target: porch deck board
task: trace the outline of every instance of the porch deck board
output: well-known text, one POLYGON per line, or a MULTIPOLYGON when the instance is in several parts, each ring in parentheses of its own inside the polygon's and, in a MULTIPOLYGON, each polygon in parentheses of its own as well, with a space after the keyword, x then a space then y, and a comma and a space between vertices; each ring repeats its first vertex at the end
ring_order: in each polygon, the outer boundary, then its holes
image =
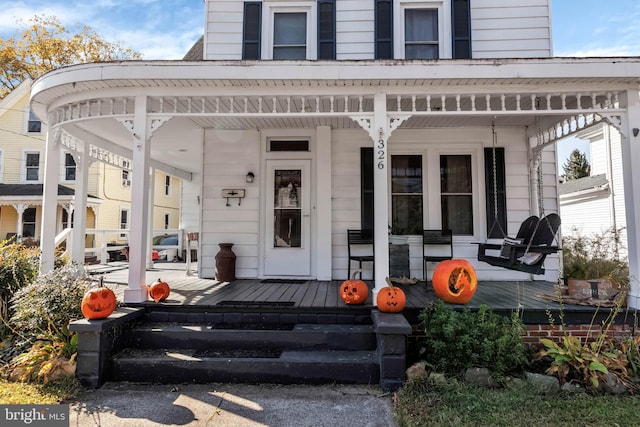
MULTIPOLYGON (((285 303, 278 309, 289 310, 346 313, 355 310, 367 310, 373 308, 373 292, 362 306, 350 306, 343 303, 339 295, 341 280, 325 281, 308 280, 303 283, 292 283, 284 280, 280 283, 264 283, 258 279, 240 279, 230 282, 219 282, 215 280, 186 276, 184 270, 161 272, 155 270, 147 273, 148 284, 160 277, 169 283, 171 290, 170 298, 161 304, 176 308, 216 310, 224 308, 220 303, 224 301, 239 301, 245 303, 285 303)), ((478 284, 476 293, 470 302, 464 306, 454 305, 451 307, 477 309, 483 304, 495 310, 507 313, 520 308, 529 321, 548 322, 547 310, 557 314, 560 309, 559 303, 543 298, 542 295, 555 295, 555 283, 543 281, 483 281, 478 284)), ((420 282, 412 285, 400 285, 407 295, 405 315, 410 321, 417 319, 419 314, 429 303, 438 299, 430 283, 420 282)), ((598 310, 598 315, 606 315, 610 309, 586 306, 563 304, 565 318, 569 316, 582 322, 589 323, 593 314, 598 310)), ((123 300, 123 294, 126 287, 126 270, 118 270, 105 275, 105 283, 114 289, 119 300, 123 300)), ((373 288, 373 282, 367 281, 369 288, 373 288)), ((148 302, 141 305, 150 305, 156 303, 148 302)))

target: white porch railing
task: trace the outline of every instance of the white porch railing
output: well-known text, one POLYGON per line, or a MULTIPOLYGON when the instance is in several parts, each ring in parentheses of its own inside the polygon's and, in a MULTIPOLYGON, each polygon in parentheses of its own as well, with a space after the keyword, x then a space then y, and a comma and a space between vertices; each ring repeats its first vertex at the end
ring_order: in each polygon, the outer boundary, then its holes
MULTIPOLYGON (((85 256, 89 255, 97 256, 101 264, 107 264, 110 258, 109 252, 122 251, 128 247, 130 229, 87 229, 85 234, 94 236, 92 246, 84 248, 85 256)), ((152 241, 151 247, 159 251, 166 250, 168 251, 175 250, 175 255, 181 255, 184 245, 184 230, 180 229, 163 229, 161 230, 153 230, 152 241), (171 244, 167 244, 166 240, 170 240, 171 244), (156 245, 152 242, 158 242, 156 245)), ((72 252, 73 238, 72 240, 73 228, 66 228, 56 236, 55 242, 55 246, 58 247, 64 243, 66 247, 62 255, 70 255, 72 252)))

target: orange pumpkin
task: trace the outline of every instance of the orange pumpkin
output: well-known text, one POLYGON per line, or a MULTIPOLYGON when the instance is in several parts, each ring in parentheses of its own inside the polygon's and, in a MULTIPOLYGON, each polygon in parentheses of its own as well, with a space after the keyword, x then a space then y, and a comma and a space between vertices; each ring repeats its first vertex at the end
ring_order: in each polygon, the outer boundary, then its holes
POLYGON ((170 293, 170 289, 168 283, 159 279, 149 287, 149 294, 152 299, 157 303, 163 301, 168 298, 170 293))
POLYGON ((81 304, 81 310, 84 317, 90 320, 104 319, 114 312, 117 304, 115 293, 110 289, 102 286, 102 280, 100 286, 87 291, 83 297, 81 304))
POLYGON ((433 274, 432 283, 435 292, 437 296, 446 302, 458 304, 465 304, 469 302, 475 294, 477 287, 477 276, 474 268, 469 262, 463 259, 454 259, 440 262, 436 267, 433 274))
POLYGON ((390 313, 398 313, 402 312, 406 305, 406 297, 403 290, 393 285, 388 277, 386 279, 388 286, 381 289, 377 295, 376 299, 377 307, 381 312, 390 313))
POLYGON ((361 274, 361 270, 355 270, 350 280, 345 280, 340 287, 340 296, 345 303, 349 305, 357 305, 364 304, 368 297, 369 289, 367 285, 364 281, 356 279, 356 275, 361 274))

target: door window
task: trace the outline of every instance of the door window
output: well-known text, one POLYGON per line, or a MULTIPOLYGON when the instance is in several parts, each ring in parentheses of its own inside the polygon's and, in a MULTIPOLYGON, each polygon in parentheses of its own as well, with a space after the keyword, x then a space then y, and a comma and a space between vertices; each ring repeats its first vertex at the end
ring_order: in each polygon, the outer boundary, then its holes
POLYGON ((301 227, 302 211, 301 206, 302 174, 302 170, 284 170, 276 169, 274 173, 274 247, 277 248, 285 247, 289 248, 294 247, 298 248, 301 247, 301 227))

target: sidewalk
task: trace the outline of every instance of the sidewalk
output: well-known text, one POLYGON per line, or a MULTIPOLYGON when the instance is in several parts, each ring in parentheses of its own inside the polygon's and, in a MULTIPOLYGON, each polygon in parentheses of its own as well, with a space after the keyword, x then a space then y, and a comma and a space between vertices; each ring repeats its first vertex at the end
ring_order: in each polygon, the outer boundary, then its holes
POLYGON ((70 404, 70 426, 139 427, 170 425, 188 426, 249 427, 259 426, 282 427, 396 427, 392 414, 391 395, 383 392, 378 386, 342 385, 310 386, 304 385, 246 385, 232 384, 144 385, 125 383, 108 383, 99 389, 85 391, 70 404))

